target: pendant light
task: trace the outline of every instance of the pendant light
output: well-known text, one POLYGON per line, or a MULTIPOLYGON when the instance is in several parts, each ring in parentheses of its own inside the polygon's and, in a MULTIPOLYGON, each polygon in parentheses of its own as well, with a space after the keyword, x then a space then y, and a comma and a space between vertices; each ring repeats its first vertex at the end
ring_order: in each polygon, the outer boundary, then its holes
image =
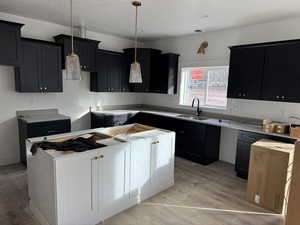
POLYGON ((71 26, 71 52, 70 54, 66 56, 66 80, 81 80, 81 73, 79 56, 78 55, 74 53, 74 40, 73 21, 73 0, 70 0, 70 4, 71 26))
POLYGON ((134 61, 131 65, 130 72, 129 83, 142 83, 142 77, 140 64, 137 61, 137 27, 138 11, 138 7, 142 6, 141 5, 141 2, 137 1, 133 1, 132 4, 136 9, 135 24, 135 38, 134 61))

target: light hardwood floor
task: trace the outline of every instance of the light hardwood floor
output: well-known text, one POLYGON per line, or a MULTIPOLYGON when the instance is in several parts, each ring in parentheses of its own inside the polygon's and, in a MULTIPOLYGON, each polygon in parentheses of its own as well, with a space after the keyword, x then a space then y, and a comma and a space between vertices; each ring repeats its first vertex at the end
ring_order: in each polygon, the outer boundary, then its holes
MULTIPOLYGON (((269 212, 248 202, 245 200, 246 190, 246 182, 236 177, 233 166, 222 162, 217 162, 208 166, 199 165, 183 159, 177 158, 175 169, 175 186, 157 195, 145 202, 121 213, 102 223, 106 225, 213 225, 284 225, 284 219, 282 216, 270 214, 263 214, 269 212)), ((0 225, 38 225, 28 208, 28 201, 26 183, 26 171, 22 165, 14 165, 12 166, 0 167, 0 225)))

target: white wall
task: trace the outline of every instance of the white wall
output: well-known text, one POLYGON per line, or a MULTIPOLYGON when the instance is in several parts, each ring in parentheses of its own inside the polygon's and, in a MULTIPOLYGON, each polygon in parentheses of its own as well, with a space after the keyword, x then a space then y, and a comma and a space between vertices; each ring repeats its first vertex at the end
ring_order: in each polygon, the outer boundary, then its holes
MULTIPOLYGON (((14 68, 7 66, 0 66, 0 102, 1 106, 0 117, 0 165, 14 163, 19 161, 19 146, 16 114, 16 110, 42 109, 51 108, 58 108, 61 113, 71 116, 72 120, 72 130, 86 129, 90 126, 88 112, 90 106, 95 106, 100 104, 107 105, 139 104, 143 101, 139 94, 129 93, 94 93, 89 91, 89 83, 90 77, 89 73, 83 73, 83 81, 63 81, 63 93, 46 94, 22 93, 15 92, 14 77, 14 68)), ((52 41, 52 36, 62 33, 69 34, 69 28, 67 27, 51 23, 0 13, 0 19, 26 24, 22 30, 22 36, 27 37, 52 41)), ((91 32, 87 32, 87 37, 93 39, 101 41, 100 48, 109 50, 122 51, 123 48, 132 47, 133 41, 103 34, 91 32)))
MULTIPOLYGON (((295 39, 300 39, 300 18, 248 26, 244 27, 204 33, 181 37, 154 41, 145 43, 146 46, 161 49, 165 52, 172 52, 180 54, 180 58, 179 67, 198 66, 211 66, 228 65, 230 53, 228 46, 235 45, 282 40, 295 39), (208 41, 209 44, 206 55, 198 55, 197 51, 202 41, 208 41)), ((225 110, 213 110, 205 108, 202 110, 207 111, 260 119, 264 118, 268 118, 279 121, 287 121, 289 116, 294 115, 300 115, 300 103, 286 103, 259 101, 229 99, 227 109, 225 110)), ((220 159, 232 163, 235 161, 235 146, 237 138, 237 132, 229 129, 222 129, 220 148, 220 159)), ((156 94, 144 94, 144 103, 151 105, 158 105, 170 107, 178 107, 179 99, 179 95, 171 96, 156 94)))
MULTIPOLYGON (((180 54, 180 67, 189 66, 209 66, 228 65, 230 53, 228 46, 234 45, 272 41, 294 39, 300 39, 300 18, 293 19, 244 27, 204 33, 181 37, 161 40, 144 43, 149 47, 161 49, 165 52, 174 52, 180 54), (202 41, 208 41, 209 44, 206 55, 198 55, 197 51, 202 41)), ((259 101, 229 99, 227 110, 214 110, 204 109, 204 110, 254 118, 269 118, 281 121, 286 121, 290 115, 300 115, 300 104, 259 101)), ((144 94, 144 103, 155 105, 160 105, 172 107, 178 107, 179 95, 172 96, 168 96, 157 94, 144 94)))

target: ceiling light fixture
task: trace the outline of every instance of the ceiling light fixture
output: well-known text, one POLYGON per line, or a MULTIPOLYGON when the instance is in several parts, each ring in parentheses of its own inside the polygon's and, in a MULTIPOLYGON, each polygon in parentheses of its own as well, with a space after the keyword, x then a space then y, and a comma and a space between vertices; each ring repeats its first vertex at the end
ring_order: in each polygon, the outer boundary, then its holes
POLYGON ((137 32, 138 26, 137 22, 138 16, 138 7, 142 6, 141 5, 141 2, 137 1, 133 1, 132 4, 136 9, 135 24, 135 42, 134 57, 134 61, 131 65, 130 72, 129 83, 142 83, 142 79, 141 68, 139 62, 137 62, 137 32))
POLYGON ((73 0, 70 0, 70 13, 71 19, 70 17, 71 27, 71 52, 70 54, 66 56, 66 80, 81 80, 81 73, 79 56, 78 55, 74 53, 74 38, 73 19, 73 0))

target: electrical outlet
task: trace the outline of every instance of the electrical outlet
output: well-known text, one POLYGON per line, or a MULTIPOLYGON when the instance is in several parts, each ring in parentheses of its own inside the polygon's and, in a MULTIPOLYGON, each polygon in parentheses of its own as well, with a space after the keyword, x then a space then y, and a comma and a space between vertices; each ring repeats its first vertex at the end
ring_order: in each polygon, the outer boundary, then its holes
POLYGON ((256 193, 255 197, 254 202, 258 204, 260 204, 260 195, 257 195, 256 193))

